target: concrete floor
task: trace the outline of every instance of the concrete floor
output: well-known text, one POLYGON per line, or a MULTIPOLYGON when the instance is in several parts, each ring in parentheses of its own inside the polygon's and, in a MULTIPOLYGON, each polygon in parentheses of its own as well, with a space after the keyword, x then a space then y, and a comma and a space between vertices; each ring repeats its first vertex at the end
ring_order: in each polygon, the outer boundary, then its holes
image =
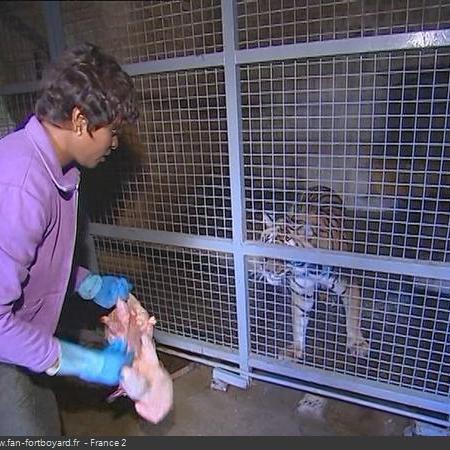
POLYGON ((410 423, 409 419, 339 401, 327 400, 321 414, 315 414, 310 410, 306 410, 301 413, 297 412, 297 403, 305 396, 303 392, 258 381, 254 381, 248 390, 243 390, 230 386, 227 392, 214 391, 210 388, 212 368, 201 365, 194 365, 191 371, 174 380, 174 409, 161 424, 152 425, 139 418, 133 409, 133 405, 129 399, 121 398, 110 404, 106 403, 105 399, 109 391, 102 388, 88 386, 74 381, 62 381, 56 390, 61 410, 66 435, 73 436, 259 436, 270 435, 309 436, 313 435, 340 436, 401 436, 405 427, 410 423))

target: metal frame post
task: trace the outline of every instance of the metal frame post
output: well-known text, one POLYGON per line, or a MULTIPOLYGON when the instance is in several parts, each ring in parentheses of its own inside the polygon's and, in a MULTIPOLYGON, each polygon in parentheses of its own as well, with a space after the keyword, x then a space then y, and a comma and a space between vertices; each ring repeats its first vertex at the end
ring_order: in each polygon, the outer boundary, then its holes
POLYGON ((48 41, 51 60, 54 59, 62 52, 66 45, 64 31, 61 14, 61 8, 60 1, 42 1, 43 14, 46 22, 48 41))
POLYGON ((233 247, 238 324, 239 354, 239 361, 242 377, 248 379, 248 375, 243 375, 249 372, 249 332, 247 278, 247 274, 243 244, 245 232, 245 209, 243 187, 244 186, 241 129, 241 113, 239 68, 236 64, 235 54, 236 50, 236 6, 234 1, 222 0, 222 20, 224 52, 225 88, 227 115, 227 127, 229 155, 233 226, 233 247))

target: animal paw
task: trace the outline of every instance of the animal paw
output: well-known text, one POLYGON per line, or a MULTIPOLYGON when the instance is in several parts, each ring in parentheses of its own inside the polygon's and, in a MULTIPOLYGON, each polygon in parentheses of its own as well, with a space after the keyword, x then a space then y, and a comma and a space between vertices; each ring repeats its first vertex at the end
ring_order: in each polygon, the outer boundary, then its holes
POLYGON ((354 356, 365 357, 368 355, 369 351, 369 345, 367 341, 361 336, 352 339, 348 339, 347 344, 347 349, 350 354, 354 356))

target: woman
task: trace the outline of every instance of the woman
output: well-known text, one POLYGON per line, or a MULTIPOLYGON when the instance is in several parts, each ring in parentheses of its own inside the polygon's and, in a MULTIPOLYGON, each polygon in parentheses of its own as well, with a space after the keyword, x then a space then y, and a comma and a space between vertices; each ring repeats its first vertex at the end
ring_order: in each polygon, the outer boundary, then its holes
POLYGON ((72 262, 76 230, 79 166, 94 168, 118 145, 118 134, 122 125, 135 122, 137 118, 132 81, 115 60, 89 43, 65 51, 59 60, 49 68, 42 82, 42 92, 35 105, 35 113, 22 129, 8 135, 0 141, 0 299, 0 435, 60 435, 60 427, 56 402, 53 393, 35 383, 33 373, 76 376, 87 381, 110 385, 119 384, 121 369, 131 360, 124 342, 115 342, 102 349, 92 349, 60 340, 54 336, 67 288, 72 284, 83 299, 93 301, 106 308, 112 307, 119 298, 127 299, 131 286, 125 278, 93 274, 80 267, 72 269, 72 262))

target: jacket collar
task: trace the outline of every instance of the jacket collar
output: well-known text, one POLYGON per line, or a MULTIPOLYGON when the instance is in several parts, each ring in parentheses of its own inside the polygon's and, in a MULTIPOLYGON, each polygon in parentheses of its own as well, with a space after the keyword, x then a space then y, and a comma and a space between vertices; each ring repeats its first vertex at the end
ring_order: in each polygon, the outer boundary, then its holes
POLYGON ((60 164, 53 146, 46 131, 35 115, 33 115, 25 126, 25 131, 28 137, 34 145, 38 154, 56 187, 60 190, 66 192, 72 192, 78 188, 80 177, 80 172, 75 166, 71 168, 64 173, 60 164))

